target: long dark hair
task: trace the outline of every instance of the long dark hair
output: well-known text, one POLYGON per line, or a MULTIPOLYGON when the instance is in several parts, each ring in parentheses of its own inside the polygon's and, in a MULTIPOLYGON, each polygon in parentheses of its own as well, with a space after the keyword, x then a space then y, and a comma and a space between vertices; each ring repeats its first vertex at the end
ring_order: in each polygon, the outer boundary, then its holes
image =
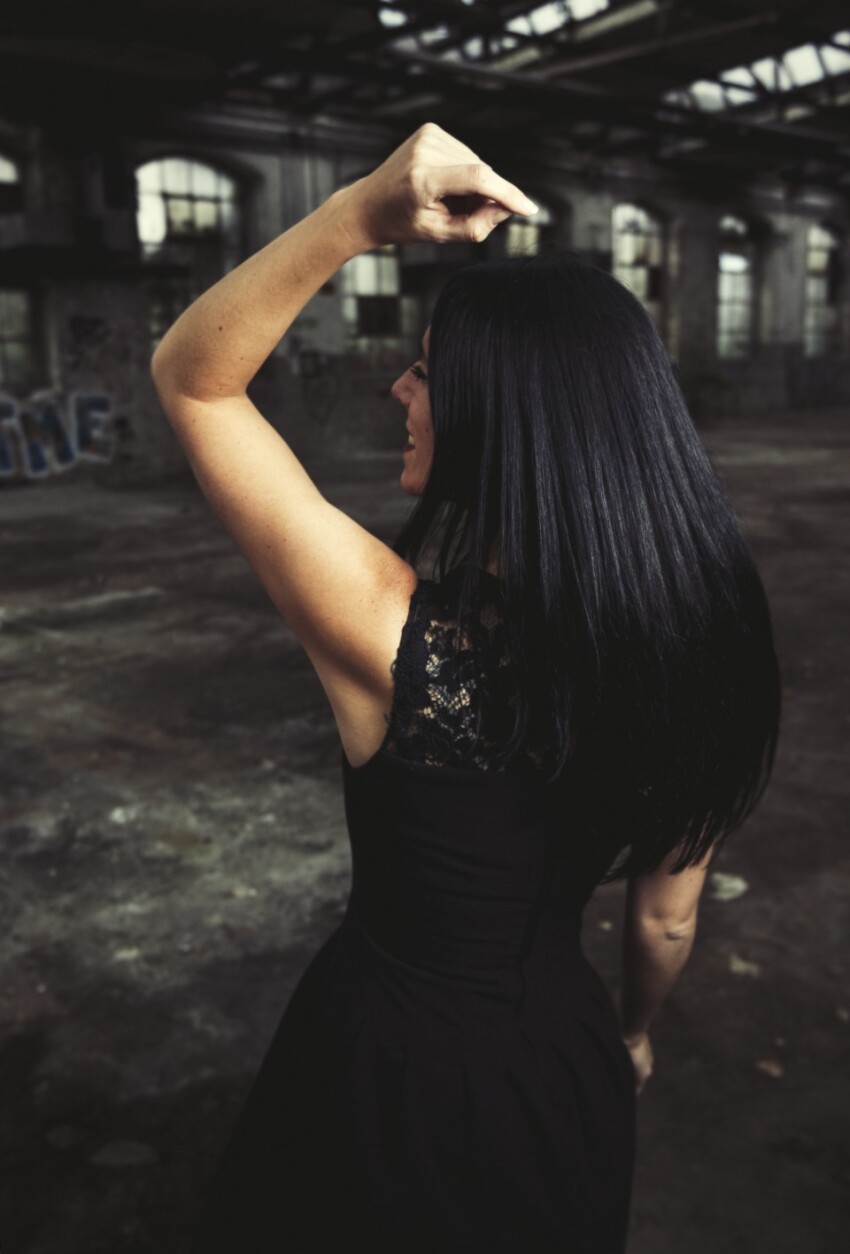
POLYGON ((648 312, 623 283, 570 249, 472 264, 449 278, 437 300, 431 320, 428 373, 435 448, 428 483, 393 547, 412 564, 439 538, 434 571, 442 581, 459 560, 463 568, 457 616, 476 650, 480 575, 496 542, 506 640, 515 694, 513 728, 493 760, 502 767, 533 740, 549 746, 547 782, 566 782, 583 824, 595 828, 602 853, 630 846, 627 860, 609 871, 604 883, 654 869, 675 849, 675 873, 715 852, 756 806, 771 774, 779 732, 780 678, 765 590, 736 516, 692 421, 664 345, 648 312))

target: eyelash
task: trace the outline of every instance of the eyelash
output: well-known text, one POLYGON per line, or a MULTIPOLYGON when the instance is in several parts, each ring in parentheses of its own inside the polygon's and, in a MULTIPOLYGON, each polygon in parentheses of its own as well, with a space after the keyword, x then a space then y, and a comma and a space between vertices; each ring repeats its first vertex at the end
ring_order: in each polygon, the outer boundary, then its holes
POLYGON ((414 374, 414 376, 420 379, 425 380, 427 379, 427 375, 425 373, 418 365, 419 364, 415 364, 409 367, 410 372, 414 374))

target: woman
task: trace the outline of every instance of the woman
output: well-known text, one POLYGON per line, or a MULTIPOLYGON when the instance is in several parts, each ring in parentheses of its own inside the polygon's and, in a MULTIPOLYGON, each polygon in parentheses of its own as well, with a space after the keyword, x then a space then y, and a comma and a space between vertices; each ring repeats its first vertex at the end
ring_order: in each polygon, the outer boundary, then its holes
POLYGON ((346 916, 309 964, 285 1011, 216 1174, 194 1250, 337 1251, 352 1240, 371 1250, 621 1254, 626 1244, 635 1143, 635 1101, 654 1065, 647 1027, 690 953, 703 879, 720 845, 757 804, 771 771, 779 730, 779 675, 764 590, 735 516, 691 422, 661 341, 640 302, 611 276, 568 252, 470 265, 446 283, 422 341, 422 357, 393 384, 409 437, 400 484, 418 503, 391 549, 323 498, 290 449, 247 399, 246 386, 307 301, 348 258, 386 243, 482 239, 510 214, 535 211, 525 196, 450 135, 428 123, 367 177, 341 191, 206 292, 173 325, 152 360, 159 396, 202 488, 316 666, 336 718, 354 875, 346 916), (628 880, 621 1015, 581 948, 581 914, 597 883, 628 880), (438 539, 437 570, 420 579, 416 561, 438 539))

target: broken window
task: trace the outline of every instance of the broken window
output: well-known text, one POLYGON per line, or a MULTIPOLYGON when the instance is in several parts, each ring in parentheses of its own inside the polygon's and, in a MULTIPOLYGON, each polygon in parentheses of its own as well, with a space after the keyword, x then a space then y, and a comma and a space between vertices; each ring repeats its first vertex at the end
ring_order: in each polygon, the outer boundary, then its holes
POLYGON ((7 156, 0 154, 0 213, 13 213, 20 212, 23 207, 23 190, 21 182, 19 168, 16 162, 7 156))
POLYGON ((840 241, 837 233, 822 225, 814 224, 809 227, 807 242, 807 260, 805 284, 804 323, 804 354, 808 357, 822 356, 839 350, 840 241))
POLYGON ((16 288, 0 288, 0 390, 10 393, 25 394, 37 385, 37 355, 34 334, 31 297, 28 290, 16 288))
POLYGON ((753 278, 755 259, 755 243, 750 225, 739 217, 725 215, 719 223, 720 243, 718 259, 717 318, 717 351, 719 358, 745 358, 752 350, 754 301, 753 278))
POLYGON ((422 332, 423 306, 410 270, 403 270, 399 248, 394 244, 386 244, 352 258, 339 271, 342 315, 345 323, 349 348, 378 369, 397 369, 409 354, 419 355, 418 340, 422 332))
POLYGON ((612 274, 632 291, 649 311, 661 336, 664 332, 664 233, 661 220, 641 206, 624 202, 614 206, 612 213, 612 274))

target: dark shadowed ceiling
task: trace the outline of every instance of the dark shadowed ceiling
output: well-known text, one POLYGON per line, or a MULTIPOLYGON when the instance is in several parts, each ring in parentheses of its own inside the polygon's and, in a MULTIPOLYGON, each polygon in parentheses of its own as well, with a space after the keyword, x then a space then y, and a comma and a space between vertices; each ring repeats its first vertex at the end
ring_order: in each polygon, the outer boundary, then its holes
POLYGON ((72 130, 150 130, 187 112, 229 110, 262 118, 353 123, 402 138, 428 119, 473 144, 525 152, 550 161, 639 156, 695 182, 739 181, 757 173, 776 176, 792 186, 811 182, 850 195, 850 4, 843 0, 566 0, 554 3, 488 0, 300 0, 129 0, 125 4, 30 0, 0 22, 0 114, 72 130))

